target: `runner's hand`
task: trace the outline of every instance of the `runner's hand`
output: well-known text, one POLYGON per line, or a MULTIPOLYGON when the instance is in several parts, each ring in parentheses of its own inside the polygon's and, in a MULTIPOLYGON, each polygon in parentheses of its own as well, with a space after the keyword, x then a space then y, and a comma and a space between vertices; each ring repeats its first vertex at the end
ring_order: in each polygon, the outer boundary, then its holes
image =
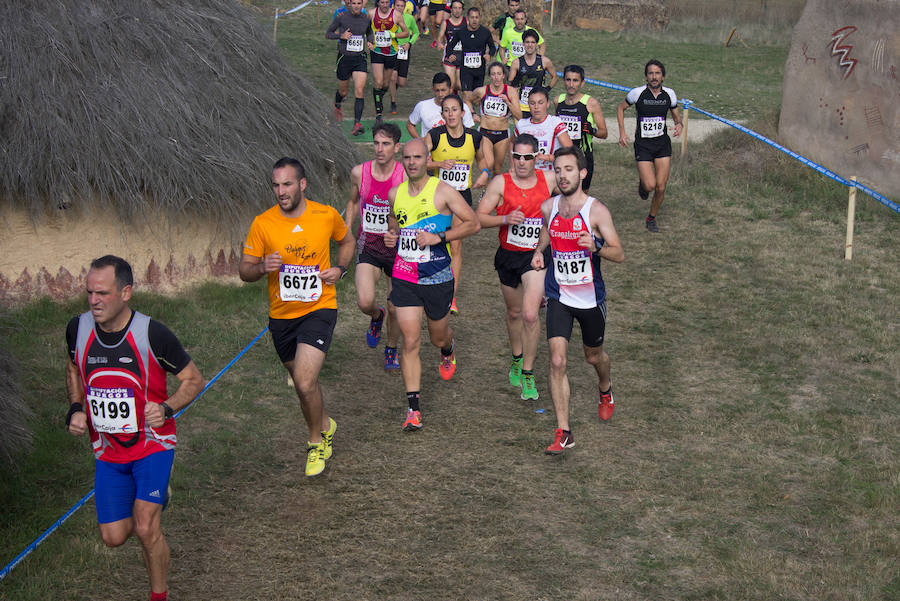
POLYGON ((630 141, 627 135, 623 132, 621 133, 620 134, 618 144, 623 147, 627 146, 628 145, 630 141))
POLYGON ((325 284, 330 285, 336 285, 339 280, 341 279, 342 271, 339 267, 335 266, 320 272, 319 276, 321 281, 325 284))
POLYGON ((595 252, 596 248, 593 237, 589 231, 583 230, 579 234, 577 245, 582 248, 595 252))
POLYGON ((384 235, 384 243, 387 248, 394 248, 396 245, 399 237, 399 233, 391 229, 389 229, 384 235))
POLYGON ((279 270, 283 262, 280 256, 280 253, 276 251, 276 252, 271 254, 264 257, 264 264, 265 272, 268 273, 279 270))
POLYGON ((535 251, 532 259, 531 264, 532 268, 537 271, 543 270, 545 267, 544 262, 544 258, 543 253, 539 251, 535 251))
POLYGON ((68 428, 69 433, 73 435, 83 435, 87 429, 87 417, 85 411, 79 411, 74 413, 73 412, 68 428))
POLYGON ((145 423, 153 428, 157 428, 162 427, 165 421, 165 412, 163 408, 160 404, 153 402, 147 402, 145 405, 145 423))
POLYGON ((506 215, 507 224, 513 225, 517 225, 523 223, 525 219, 525 214, 521 211, 521 207, 517 207, 515 210, 506 215))

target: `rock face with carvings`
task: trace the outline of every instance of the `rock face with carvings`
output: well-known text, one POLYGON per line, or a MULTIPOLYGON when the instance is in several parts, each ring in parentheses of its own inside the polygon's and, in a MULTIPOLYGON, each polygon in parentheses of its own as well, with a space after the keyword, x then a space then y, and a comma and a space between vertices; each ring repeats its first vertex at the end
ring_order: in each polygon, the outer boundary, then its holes
POLYGON ((790 53, 785 68, 779 133, 782 144, 848 178, 854 176, 877 191, 894 199, 900 198, 900 0, 809 0, 794 30, 790 53))

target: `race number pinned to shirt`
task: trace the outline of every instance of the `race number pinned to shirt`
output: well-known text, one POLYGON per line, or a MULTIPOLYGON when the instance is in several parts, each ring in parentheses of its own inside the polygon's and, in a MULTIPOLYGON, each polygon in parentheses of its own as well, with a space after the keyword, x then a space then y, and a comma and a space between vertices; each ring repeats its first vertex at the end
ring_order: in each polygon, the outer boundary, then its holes
POLYGON ((388 221, 390 210, 389 206, 366 204, 363 208, 362 216, 363 216, 362 226, 364 232, 384 235, 388 230, 388 221))
POLYGON ((494 96, 489 96, 484 101, 482 109, 482 113, 487 116, 503 118, 507 116, 509 111, 507 103, 502 97, 494 96))
POLYGON ((533 88, 530 86, 523 86, 520 91, 520 104, 527 107, 530 94, 533 88))
POLYGON ((322 289, 322 284, 318 265, 313 266, 303 265, 282 264, 279 273, 280 296, 282 301, 314 302, 321 297, 322 289))
POLYGON ((361 35, 353 35, 348 39, 346 41, 346 50, 350 52, 359 52, 363 51, 364 45, 364 37, 361 35))
POLYGON ((570 286, 588 284, 593 282, 593 272, 591 262, 590 253, 587 249, 575 251, 553 251, 552 256, 554 268, 554 275, 559 285, 564 286, 570 286))
POLYGON ((537 247, 542 224, 542 220, 539 216, 535 218, 526 218, 522 224, 514 224, 508 226, 506 240, 508 244, 523 248, 532 250, 537 247))
POLYGON ((654 116, 650 117, 642 117, 640 124, 641 138, 653 138, 663 136, 665 125, 665 121, 664 117, 658 116, 654 116))
POLYGON ((570 115, 560 114, 559 117, 565 124, 567 129, 566 129, 570 139, 575 140, 581 139, 582 135, 582 126, 580 118, 575 115, 570 115))
POLYGON ((398 243, 398 255, 405 261, 411 263, 425 263, 431 260, 430 246, 419 247, 416 238, 417 233, 422 230, 409 228, 401 228, 398 243))
MULTIPOLYGON (((538 154, 550 154, 550 142, 543 138, 538 138, 538 154)), ((536 162, 536 168, 541 170, 550 171, 554 170, 552 162, 544 159, 538 159, 536 162)))
POLYGON ((379 31, 374 33, 374 43, 376 47, 384 48, 391 45, 391 41, 390 32, 386 31, 379 31))
POLYGON ((409 58, 409 48, 405 47, 400 47, 398 50, 397 55, 397 59, 400 60, 408 60, 409 58))
POLYGON ((129 388, 100 388, 87 386, 86 398, 90 413, 91 423, 95 431, 110 434, 133 434, 137 432, 137 420, 134 390, 129 388))
POLYGON ((465 52, 463 59, 463 66, 467 68, 476 69, 482 66, 482 55, 477 52, 465 52))
POLYGON ((450 169, 445 169, 441 168, 439 174, 439 179, 459 191, 467 190, 469 181, 470 164, 465 163, 457 163, 450 169))
POLYGON ((525 53, 524 43, 522 42, 513 41, 511 43, 510 52, 513 57, 516 58, 523 56, 525 53))

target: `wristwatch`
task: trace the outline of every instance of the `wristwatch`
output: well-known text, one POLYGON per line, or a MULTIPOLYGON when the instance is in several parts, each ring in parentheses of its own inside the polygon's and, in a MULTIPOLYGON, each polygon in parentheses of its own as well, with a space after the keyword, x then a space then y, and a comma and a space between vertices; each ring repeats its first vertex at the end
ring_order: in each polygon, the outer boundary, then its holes
POLYGON ((159 404, 163 408, 164 412, 165 419, 167 420, 173 417, 174 413, 173 409, 166 403, 164 402, 159 404))
POLYGON ((337 267, 341 270, 341 274, 339 279, 343 279, 343 278, 347 273, 347 267, 346 267, 342 265, 337 265, 337 267))
POLYGON ((446 236, 446 231, 442 231, 437 233, 440 239, 440 243, 445 244, 447 243, 446 236))

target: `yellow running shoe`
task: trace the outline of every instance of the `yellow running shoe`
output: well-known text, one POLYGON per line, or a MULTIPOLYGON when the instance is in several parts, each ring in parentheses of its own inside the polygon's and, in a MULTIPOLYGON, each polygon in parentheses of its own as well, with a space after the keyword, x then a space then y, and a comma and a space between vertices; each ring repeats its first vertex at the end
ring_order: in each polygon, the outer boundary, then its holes
POLYGON ((325 443, 314 443, 308 442, 307 455, 307 461, 305 471, 307 477, 319 475, 325 469, 325 443))
POLYGON ((322 432, 323 444, 325 445, 324 460, 330 459, 333 453, 333 439, 337 426, 335 421, 329 417, 329 430, 322 432))

